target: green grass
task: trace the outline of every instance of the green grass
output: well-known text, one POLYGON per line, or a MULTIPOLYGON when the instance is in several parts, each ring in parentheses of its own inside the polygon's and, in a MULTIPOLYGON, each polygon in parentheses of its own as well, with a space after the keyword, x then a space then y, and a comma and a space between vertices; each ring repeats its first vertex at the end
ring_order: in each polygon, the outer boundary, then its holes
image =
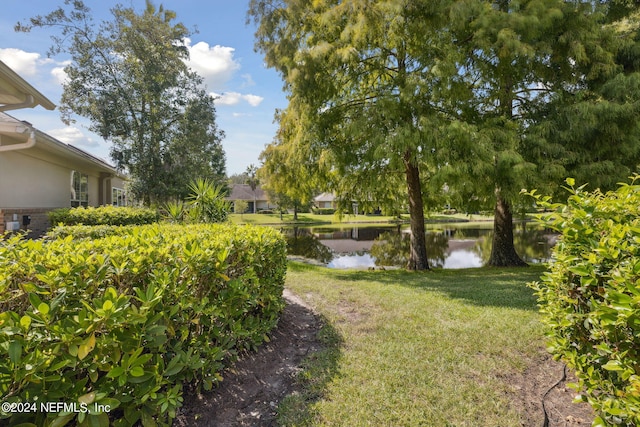
MULTIPOLYGON (((284 224, 293 224, 346 223, 364 223, 379 222, 386 223, 397 220, 397 217, 388 216, 366 215, 346 215, 339 217, 336 215, 321 215, 309 213, 299 213, 297 222, 293 218, 293 214, 284 214, 282 221, 279 214, 234 214, 228 215, 233 223, 240 223, 261 225, 284 224)), ((404 218, 408 220, 408 215, 404 218)))
POLYGON ((421 273, 401 271, 339 271, 290 262, 286 286, 311 305, 326 320, 322 333, 327 348, 309 359, 300 377, 306 392, 286 399, 278 408, 281 425, 339 426, 519 426, 522 420, 509 403, 508 375, 524 370, 544 346, 542 329, 533 292, 524 284, 539 278, 544 268, 444 270, 421 273))
MULTIPOLYGON (((336 215, 321 215, 309 213, 298 213, 298 220, 293 220, 293 214, 285 214, 280 219, 280 214, 275 213, 273 214, 230 214, 229 217, 232 222, 240 224, 270 225, 279 224, 293 224, 346 223, 387 223, 399 221, 396 216, 369 215, 344 215, 340 217, 336 215)), ((458 214, 446 215, 434 213, 426 216, 425 220, 427 223, 454 222, 481 222, 492 221, 492 216, 458 214)), ((403 221, 409 221, 409 216, 405 214, 401 216, 403 221)))

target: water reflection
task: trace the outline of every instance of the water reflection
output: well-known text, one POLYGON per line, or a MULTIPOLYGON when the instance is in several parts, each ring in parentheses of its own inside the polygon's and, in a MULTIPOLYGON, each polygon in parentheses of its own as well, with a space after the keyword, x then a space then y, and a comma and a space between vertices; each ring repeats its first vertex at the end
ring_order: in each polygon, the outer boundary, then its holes
POLYGON ((332 268, 340 269, 357 268, 368 268, 372 267, 376 265, 375 260, 369 253, 363 253, 365 254, 360 254, 336 256, 332 261, 327 264, 327 267, 332 268))
MULTIPOLYGON (((327 227, 299 227, 285 228, 281 229, 287 240, 289 254, 316 260, 332 268, 368 268, 378 266, 398 266, 403 267, 408 263, 410 238, 407 226, 331 228, 327 227)), ((489 223, 484 227, 478 226, 470 227, 463 224, 448 224, 427 231, 427 253, 431 267, 452 269, 461 268, 480 267, 488 261, 491 250, 492 231, 489 223)), ((549 257, 555 240, 555 234, 531 224, 521 223, 514 228, 514 244, 519 255, 528 263, 537 263, 546 261, 549 257)))
POLYGON ((322 244, 316 236, 312 232, 311 228, 295 227, 289 228, 282 228, 281 231, 285 237, 287 244, 287 250, 290 255, 297 255, 306 258, 316 260, 322 263, 329 263, 334 257, 330 248, 322 244))

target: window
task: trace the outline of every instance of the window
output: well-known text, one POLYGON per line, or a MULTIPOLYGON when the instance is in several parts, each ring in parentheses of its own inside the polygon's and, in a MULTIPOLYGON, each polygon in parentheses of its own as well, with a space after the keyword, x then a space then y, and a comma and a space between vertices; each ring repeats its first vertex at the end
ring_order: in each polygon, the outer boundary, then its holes
POLYGON ((71 207, 88 206, 88 175, 80 173, 76 171, 71 171, 71 207))
POLYGON ((112 205, 115 206, 126 206, 126 194, 124 190, 119 188, 112 188, 112 205))

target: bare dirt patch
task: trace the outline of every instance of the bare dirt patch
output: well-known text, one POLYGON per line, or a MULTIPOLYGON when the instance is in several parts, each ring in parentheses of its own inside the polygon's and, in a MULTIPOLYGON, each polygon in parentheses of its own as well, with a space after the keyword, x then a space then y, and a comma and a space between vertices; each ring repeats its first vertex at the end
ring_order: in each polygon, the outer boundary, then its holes
MULTIPOLYGON (((323 348, 318 334, 323 324, 321 318, 299 298, 285 290, 286 306, 278 326, 271 336, 271 341, 263 345, 258 352, 246 355, 224 374, 224 381, 214 391, 199 393, 186 391, 183 405, 174 424, 180 427, 214 426, 219 427, 276 426, 276 410, 279 403, 285 396, 302 392, 300 384, 296 382, 296 376, 300 371, 303 360, 310 354, 323 348)), ((554 360, 542 350, 540 354, 523 373, 507 375, 502 379, 510 386, 508 398, 523 418, 522 427, 579 427, 591 425, 594 415, 589 405, 572 403, 575 391, 567 387, 567 383, 576 381, 569 375, 563 380, 564 365, 554 360)), ((347 311, 344 316, 348 319, 354 314, 347 311)))
POLYGON ((586 403, 572 403, 577 392, 567 385, 576 382, 574 375, 561 363, 553 360, 549 354, 541 353, 531 365, 522 373, 508 376, 505 381, 511 385, 512 391, 510 397, 518 411, 522 414, 524 427, 565 427, 590 426, 594 418, 594 414, 591 407, 586 403))

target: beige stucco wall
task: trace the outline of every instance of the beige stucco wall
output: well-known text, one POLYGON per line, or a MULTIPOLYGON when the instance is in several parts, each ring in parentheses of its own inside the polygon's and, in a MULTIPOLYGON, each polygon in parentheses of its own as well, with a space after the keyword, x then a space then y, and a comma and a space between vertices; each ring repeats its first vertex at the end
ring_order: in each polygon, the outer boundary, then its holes
POLYGON ((41 161, 25 154, 20 151, 0 152, 0 208, 45 208, 66 207, 70 205, 70 169, 61 166, 52 162, 41 161))
POLYGON ((121 178, 115 177, 101 180, 101 173, 92 169, 86 163, 62 158, 46 151, 35 149, 0 152, 0 208, 47 208, 70 207, 70 199, 71 171, 75 170, 88 176, 88 202, 91 207, 111 203, 111 186, 125 188, 121 178))

